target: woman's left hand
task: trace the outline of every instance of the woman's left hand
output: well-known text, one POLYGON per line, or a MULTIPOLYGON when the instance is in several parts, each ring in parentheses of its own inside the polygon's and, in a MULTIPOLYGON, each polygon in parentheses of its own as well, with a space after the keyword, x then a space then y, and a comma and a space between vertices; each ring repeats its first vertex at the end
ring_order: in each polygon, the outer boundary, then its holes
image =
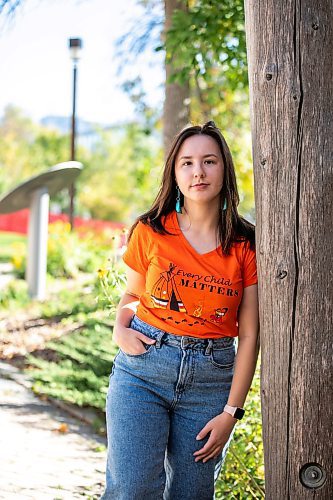
POLYGON ((203 463, 213 458, 216 458, 221 452, 229 438, 233 428, 237 420, 227 413, 223 412, 210 420, 198 434, 196 438, 198 440, 202 439, 210 432, 209 438, 205 445, 198 451, 194 452, 195 462, 203 459, 203 463))

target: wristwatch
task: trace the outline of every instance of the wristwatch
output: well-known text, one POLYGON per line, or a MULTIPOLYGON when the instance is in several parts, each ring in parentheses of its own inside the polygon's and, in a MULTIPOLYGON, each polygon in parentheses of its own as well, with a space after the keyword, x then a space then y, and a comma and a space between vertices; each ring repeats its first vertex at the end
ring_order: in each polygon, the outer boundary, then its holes
POLYGON ((243 417, 245 413, 245 411, 243 408, 231 406, 227 404, 226 404, 223 410, 223 411, 228 413, 235 418, 239 420, 241 420, 243 417))

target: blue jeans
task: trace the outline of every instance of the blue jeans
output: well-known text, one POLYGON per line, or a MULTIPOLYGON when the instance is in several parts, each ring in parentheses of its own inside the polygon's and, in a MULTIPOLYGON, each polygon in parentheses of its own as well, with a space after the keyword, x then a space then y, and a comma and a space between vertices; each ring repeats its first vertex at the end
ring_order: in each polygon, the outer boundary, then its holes
POLYGON ((221 413, 227 401, 232 380, 236 347, 234 338, 206 339, 173 335, 151 326, 134 316, 130 327, 157 341, 152 345, 145 345, 147 351, 138 355, 130 355, 118 350, 111 373, 106 405, 107 419, 108 451, 106 477, 106 489, 100 500, 212 500, 214 496, 214 484, 220 471, 232 434, 218 458, 195 462, 194 452, 202 448, 209 436, 197 442, 196 436, 209 420, 221 413))

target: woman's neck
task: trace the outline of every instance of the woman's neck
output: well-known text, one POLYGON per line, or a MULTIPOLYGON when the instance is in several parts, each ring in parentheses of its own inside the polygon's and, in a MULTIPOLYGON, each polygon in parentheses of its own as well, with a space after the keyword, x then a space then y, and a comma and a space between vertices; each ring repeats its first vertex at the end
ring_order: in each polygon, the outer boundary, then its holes
POLYGON ((219 207, 217 203, 215 207, 205 205, 191 204, 187 202, 185 206, 182 209, 182 214, 178 214, 178 220, 182 226, 187 226, 190 222, 192 230, 201 233, 205 233, 217 230, 218 226, 219 216, 219 207))

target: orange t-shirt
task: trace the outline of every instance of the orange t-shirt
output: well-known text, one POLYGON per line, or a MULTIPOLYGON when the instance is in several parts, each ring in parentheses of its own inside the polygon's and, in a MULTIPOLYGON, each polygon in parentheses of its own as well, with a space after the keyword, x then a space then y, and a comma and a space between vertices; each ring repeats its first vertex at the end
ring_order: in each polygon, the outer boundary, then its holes
POLYGON ((187 241, 179 227, 176 212, 172 212, 165 218, 164 225, 173 235, 156 233, 150 227, 139 222, 133 233, 123 257, 124 262, 131 268, 146 277, 146 291, 141 295, 136 315, 142 320, 158 328, 174 334, 203 338, 236 337, 238 333, 237 315, 243 292, 243 288, 257 283, 257 276, 255 252, 250 249, 247 241, 233 243, 229 257, 215 250, 200 255, 187 241))

